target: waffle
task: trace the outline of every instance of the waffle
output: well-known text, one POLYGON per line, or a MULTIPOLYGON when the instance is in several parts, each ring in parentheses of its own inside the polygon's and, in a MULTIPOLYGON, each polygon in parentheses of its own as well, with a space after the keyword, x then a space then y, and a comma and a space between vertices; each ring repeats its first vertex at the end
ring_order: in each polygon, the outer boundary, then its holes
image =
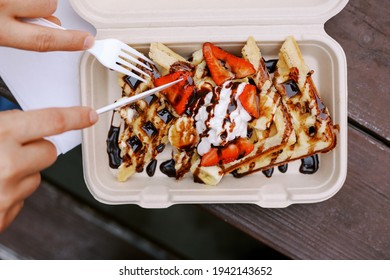
MULTIPOLYGON (((153 163, 157 155, 163 151, 168 142, 168 130, 171 124, 176 118, 170 111, 170 107, 163 95, 159 92, 142 100, 139 100, 129 105, 119 108, 121 109, 113 114, 119 114, 124 121, 123 128, 118 140, 122 162, 118 168, 117 177, 118 181, 125 181, 136 172, 142 172, 147 164, 153 163)), ((128 76, 120 76, 119 83, 122 89, 122 96, 127 97, 135 95, 152 87, 154 79, 160 77, 157 69, 150 65, 153 69, 153 71, 142 69, 152 77, 147 79, 147 83, 140 83, 128 76)), ((150 173, 154 173, 153 169, 150 173)))
POLYGON ((317 90, 311 77, 313 73, 306 65, 304 61, 300 50, 294 38, 289 36, 283 44, 280 50, 278 63, 274 78, 274 84, 288 110, 296 137, 296 141, 290 141, 289 145, 275 153, 266 155, 239 167, 234 174, 239 177, 258 171, 268 169, 274 166, 283 165, 288 162, 295 160, 305 158, 320 153, 328 152, 336 146, 336 136, 334 130, 332 121, 328 110, 325 106, 317 90))

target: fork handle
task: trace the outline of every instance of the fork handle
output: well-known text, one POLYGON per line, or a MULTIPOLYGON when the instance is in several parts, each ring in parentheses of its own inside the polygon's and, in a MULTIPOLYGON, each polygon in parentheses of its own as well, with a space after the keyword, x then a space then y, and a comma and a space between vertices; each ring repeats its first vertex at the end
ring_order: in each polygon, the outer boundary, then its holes
POLYGON ((21 20, 27 23, 30 23, 42 26, 47 27, 64 30, 66 30, 67 29, 50 21, 43 18, 24 18, 21 20))

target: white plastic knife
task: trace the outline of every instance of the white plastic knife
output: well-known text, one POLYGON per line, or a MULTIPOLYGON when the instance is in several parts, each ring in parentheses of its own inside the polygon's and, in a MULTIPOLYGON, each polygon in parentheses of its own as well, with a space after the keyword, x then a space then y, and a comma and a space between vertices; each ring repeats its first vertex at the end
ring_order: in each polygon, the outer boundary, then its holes
POLYGON ((183 80, 182 78, 175 81, 166 84, 146 91, 138 94, 137 95, 126 98, 114 103, 98 109, 95 111, 99 114, 106 113, 104 112, 110 111, 119 107, 121 107, 133 102, 151 95, 157 92, 165 89, 183 80))

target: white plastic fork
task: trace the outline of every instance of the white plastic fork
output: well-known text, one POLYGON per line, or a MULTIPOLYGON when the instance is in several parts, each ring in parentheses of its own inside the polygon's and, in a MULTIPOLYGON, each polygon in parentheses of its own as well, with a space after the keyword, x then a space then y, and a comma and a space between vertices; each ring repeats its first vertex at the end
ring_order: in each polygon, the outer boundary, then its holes
MULTIPOLYGON (((149 66, 134 57, 139 57, 152 64, 155 64, 150 59, 138 51, 117 39, 105 39, 103 40, 95 40, 93 47, 87 50, 90 53, 96 57, 101 64, 108 68, 142 81, 146 83, 145 79, 124 67, 127 67, 143 75, 150 77, 146 72, 136 67, 135 65, 139 65, 144 67, 149 70, 153 70, 149 66)), ((23 18, 22 20, 25 22, 47 27, 65 30, 65 28, 43 18, 23 18)))
POLYGON ((155 93, 163 90, 183 80, 183 78, 174 81, 163 85, 143 92, 136 95, 130 97, 126 97, 119 100, 114 103, 111 104, 100 108, 95 111, 99 114, 101 114, 110 111, 119 107, 121 107, 136 101, 140 99, 142 99, 155 93))

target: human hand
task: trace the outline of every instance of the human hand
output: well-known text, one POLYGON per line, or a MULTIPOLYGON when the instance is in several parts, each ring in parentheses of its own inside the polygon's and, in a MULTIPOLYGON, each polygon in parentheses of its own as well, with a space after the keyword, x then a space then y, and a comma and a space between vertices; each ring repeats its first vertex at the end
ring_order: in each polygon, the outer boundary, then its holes
POLYGON ((57 7, 57 0, 0 0, 0 24, 1 28, 0 35, 0 45, 22 49, 42 52, 60 50, 66 51, 83 50, 88 49, 94 45, 94 37, 87 32, 72 30, 62 30, 39 26, 21 21, 20 18, 34 18, 43 17, 57 24, 60 24, 59 20, 53 15, 57 7))
POLYGON ((97 121, 98 117, 95 111, 87 107, 74 107, 70 108, 53 108, 23 112, 18 110, 0 112, 0 153, 1 157, 0 164, 0 232, 6 229, 15 218, 23 206, 24 199, 31 195, 39 185, 41 180, 40 171, 48 167, 56 160, 57 156, 56 147, 49 141, 42 138, 44 137, 59 134, 67 131, 80 129, 91 126, 97 121))

